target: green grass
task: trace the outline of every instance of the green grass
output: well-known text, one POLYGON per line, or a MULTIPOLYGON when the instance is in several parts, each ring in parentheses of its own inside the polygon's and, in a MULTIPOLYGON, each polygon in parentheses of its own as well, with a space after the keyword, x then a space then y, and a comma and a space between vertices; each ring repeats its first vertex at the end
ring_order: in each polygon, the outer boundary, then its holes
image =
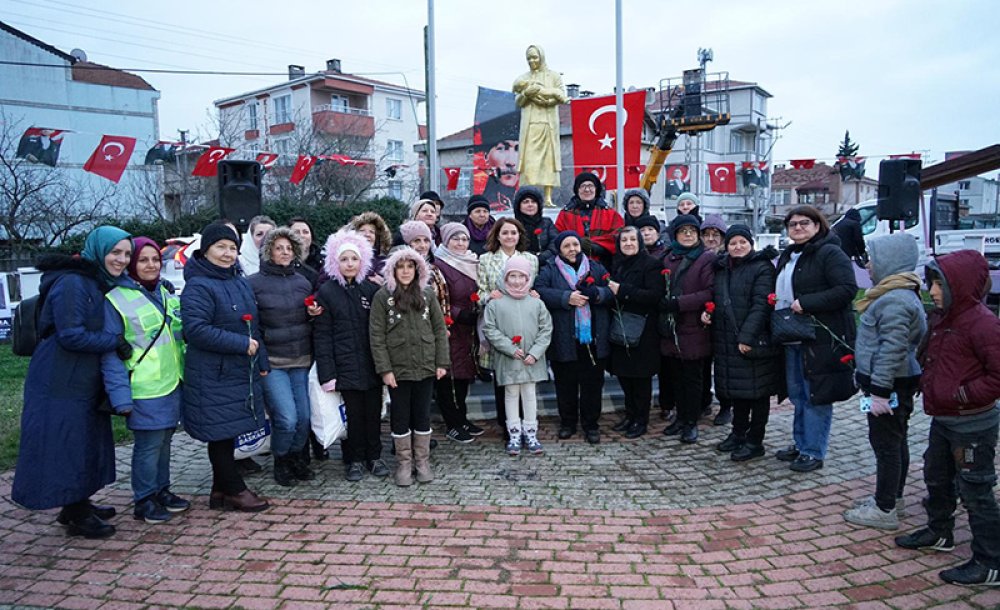
MULTIPOLYGON (((10 344, 2 344, 0 348, 0 472, 13 468, 17 457, 20 435, 20 423, 23 400, 23 386, 29 359, 13 355, 10 344)), ((112 417, 115 444, 131 442, 132 434, 127 430, 124 418, 112 417)))

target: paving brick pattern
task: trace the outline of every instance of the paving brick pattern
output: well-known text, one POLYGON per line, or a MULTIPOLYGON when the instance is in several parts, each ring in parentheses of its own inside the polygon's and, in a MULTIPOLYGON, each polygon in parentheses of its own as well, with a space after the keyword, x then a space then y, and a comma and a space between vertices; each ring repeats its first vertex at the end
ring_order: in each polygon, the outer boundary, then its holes
MULTIPOLYGON (((546 456, 506 458, 494 432, 467 446, 442 440, 432 457, 438 480, 404 490, 370 477, 357 484, 347 483, 337 459, 320 464, 318 480, 287 489, 269 484, 269 470, 247 481, 272 499, 272 509, 252 516, 207 510, 210 473, 203 445, 179 434, 175 440, 175 491, 193 496, 196 507, 167 524, 150 526, 129 518, 128 448, 119 449, 120 480, 97 498, 117 505, 124 514, 114 519, 119 534, 105 542, 66 537, 54 520, 54 511, 32 513, 9 504, 10 472, 0 478, 0 607, 123 608, 163 607, 253 609, 367 608, 372 609, 447 607, 479 608, 648 609, 855 608, 859 609, 1000 608, 1000 590, 946 586, 936 572, 969 556, 965 514, 960 514, 954 554, 928 554, 895 549, 891 533, 846 525, 840 515, 853 499, 872 491, 874 470, 864 422, 852 401, 837 407, 829 458, 821 471, 796 475, 771 457, 737 465, 711 448, 727 431, 704 424, 699 445, 684 446, 659 434, 660 424, 645 438, 629 442, 606 430, 599 446, 553 439, 554 421, 543 422, 546 456)), ((905 530, 922 525, 920 467, 928 419, 918 412, 911 423, 912 461, 905 530)), ((767 438, 770 452, 790 441, 791 407, 775 406, 767 438)))

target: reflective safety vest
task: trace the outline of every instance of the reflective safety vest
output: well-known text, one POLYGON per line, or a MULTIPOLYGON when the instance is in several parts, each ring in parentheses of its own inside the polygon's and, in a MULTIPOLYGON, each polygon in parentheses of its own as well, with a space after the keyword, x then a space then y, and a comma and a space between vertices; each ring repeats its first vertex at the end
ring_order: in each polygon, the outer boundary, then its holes
POLYGON ((133 348, 133 355, 125 363, 130 375, 130 382, 133 399, 148 399, 166 396, 175 389, 182 380, 184 364, 184 344, 182 340, 182 324, 179 298, 171 294, 162 285, 157 288, 168 319, 164 326, 164 315, 142 290, 120 286, 107 293, 106 297, 122 317, 124 328, 124 337, 133 348), (152 346, 143 358, 142 354, 152 342, 152 346), (153 342, 162 325, 164 329, 153 342))

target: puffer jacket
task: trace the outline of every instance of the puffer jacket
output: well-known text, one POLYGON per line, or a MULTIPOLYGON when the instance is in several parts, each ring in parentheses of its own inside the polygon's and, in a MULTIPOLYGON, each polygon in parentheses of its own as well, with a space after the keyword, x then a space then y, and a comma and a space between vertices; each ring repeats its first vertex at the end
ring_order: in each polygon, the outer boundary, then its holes
MULTIPOLYGON (((543 267, 535 280, 534 287, 550 312, 553 326, 552 338, 547 353, 549 360, 557 362, 575 362, 578 356, 576 335, 575 308, 569 304, 569 297, 574 290, 562 276, 554 259, 543 267)), ((609 337, 610 310, 614 297, 604 277, 608 272, 599 262, 590 261, 590 274, 595 280, 594 287, 599 291, 599 300, 590 303, 593 356, 598 359, 608 357, 610 350, 609 337)))
MULTIPOLYGON (((669 271, 666 290, 672 298, 676 298, 679 311, 672 314, 673 332, 664 335, 661 330, 660 349, 662 355, 683 360, 699 360, 711 356, 711 337, 709 331, 700 321, 700 317, 706 303, 712 299, 714 286, 714 264, 715 256, 711 251, 704 250, 693 262, 685 264, 686 256, 669 251, 664 258, 664 268, 669 271)), ((669 314, 660 311, 661 318, 669 314)))
POLYGON ((921 350, 921 359, 924 369, 920 384, 925 412, 932 416, 955 416, 974 415, 991 409, 1000 397, 1000 319, 982 303, 989 286, 989 270, 987 262, 980 253, 970 250, 962 250, 936 259, 927 266, 938 272, 943 281, 945 293, 944 307, 931 313, 929 323, 930 328, 926 343, 921 350))
POLYGON ((295 265, 282 266, 266 260, 261 262, 260 271, 248 278, 258 305, 261 332, 274 368, 310 366, 312 353, 312 324, 303 300, 312 293, 312 286, 308 279, 296 271, 295 265))
POLYGON ((715 389, 723 398, 748 400, 778 394, 784 388, 784 363, 782 350, 769 347, 771 307, 767 298, 774 290, 776 273, 772 261, 778 254, 772 247, 761 251, 752 252, 742 259, 735 259, 726 254, 720 255, 715 262, 714 302, 716 306, 711 325, 713 348, 715 389), (739 343, 761 351, 751 357, 743 355, 739 350, 739 343))
POLYGON ((366 279, 360 282, 331 280, 322 285, 318 293, 318 301, 325 311, 314 322, 313 337, 318 378, 322 384, 336 379, 336 389, 362 391, 372 389, 381 385, 381 380, 376 373, 368 332, 372 302, 380 286, 366 279))
POLYGON ((528 243, 527 251, 537 255, 541 267, 556 256, 555 241, 558 233, 552 220, 543 215, 543 203, 544 199, 541 191, 535 187, 528 186, 519 188, 514 197, 514 217, 524 226, 528 243), (520 208, 520 204, 529 195, 539 202, 538 211, 533 215, 524 214, 520 208))
POLYGON ((642 251, 632 257, 625 257, 620 252, 616 254, 611 279, 620 284, 611 312, 612 324, 621 311, 646 316, 646 323, 638 345, 627 347, 611 344, 610 373, 620 377, 651 377, 659 371, 660 358, 659 349, 659 335, 657 329, 657 305, 664 293, 665 286, 661 260, 655 258, 642 251))

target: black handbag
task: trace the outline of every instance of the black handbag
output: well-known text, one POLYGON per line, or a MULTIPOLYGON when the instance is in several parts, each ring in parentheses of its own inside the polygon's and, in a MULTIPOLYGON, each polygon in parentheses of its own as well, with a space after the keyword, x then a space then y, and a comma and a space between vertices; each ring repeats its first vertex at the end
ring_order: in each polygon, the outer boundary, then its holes
POLYGON ((613 312, 610 328, 609 337, 609 341, 615 345, 625 347, 636 347, 640 342, 646 323, 647 316, 630 312, 624 312, 619 308, 616 307, 613 312))
POLYGON ((771 339, 773 344, 783 345, 808 341, 814 341, 816 337, 816 332, 812 316, 807 314, 797 314, 790 308, 776 309, 771 315, 771 339))

